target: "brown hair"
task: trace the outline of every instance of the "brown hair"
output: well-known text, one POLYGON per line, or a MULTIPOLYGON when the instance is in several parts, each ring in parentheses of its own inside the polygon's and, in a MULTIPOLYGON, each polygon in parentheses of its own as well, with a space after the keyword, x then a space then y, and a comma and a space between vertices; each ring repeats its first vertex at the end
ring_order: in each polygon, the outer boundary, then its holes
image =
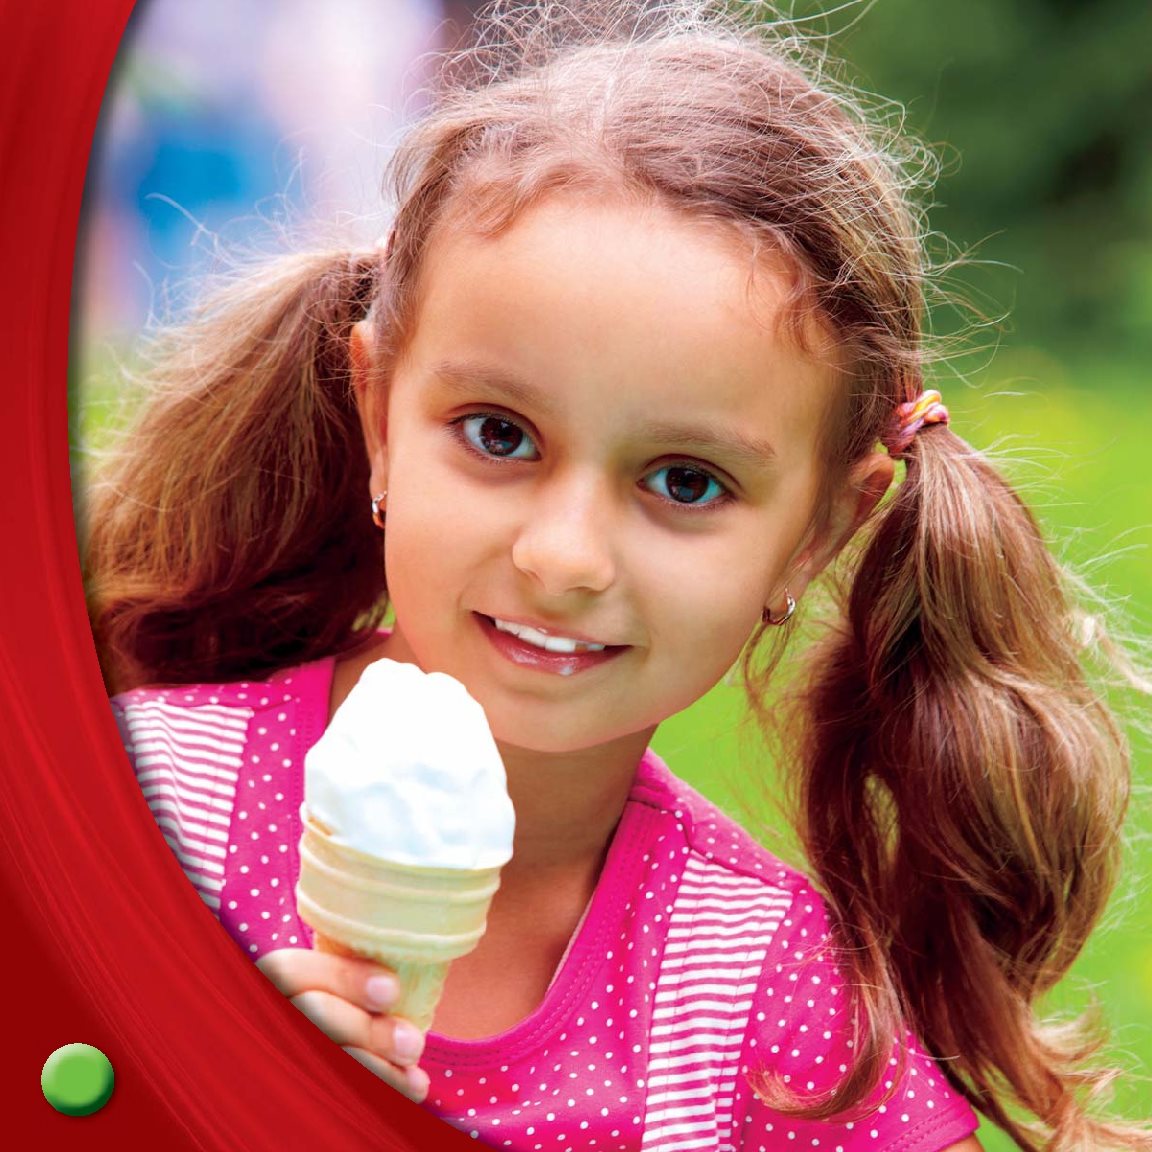
POLYGON ((84 577, 94 635, 107 686, 114 692, 140 683, 212 681, 252 677, 353 646, 373 631, 383 615, 384 573, 380 538, 364 511, 369 472, 349 377, 347 345, 352 325, 368 309, 377 277, 378 257, 342 254, 285 258, 256 276, 238 278, 205 302, 183 326, 160 333, 153 348, 147 400, 108 455, 83 505, 84 577))
MULTIPOLYGON (((883 437, 895 406, 920 392, 926 357, 924 231, 911 191, 932 169, 931 159, 865 114, 847 92, 816 75, 784 35, 750 31, 716 5, 611 3, 491 11, 480 47, 461 56, 434 108, 404 141, 390 170, 397 209, 387 255, 290 260, 208 308, 182 333, 160 368, 163 387, 91 499, 87 575, 94 628, 110 684, 231 677, 349 647, 379 618, 382 559, 366 509, 367 466, 348 388, 347 333, 370 299, 387 357, 399 354, 412 328, 422 256, 437 229, 458 224, 496 232, 542 196, 585 187, 650 198, 744 239, 748 252, 782 252, 794 273, 794 318, 817 314, 852 351, 854 370, 828 438, 829 489, 883 437)), ((906 453, 907 478, 875 524, 848 594, 843 619, 819 648, 802 700, 798 763, 803 842, 840 930, 843 968, 862 1005, 857 1064, 832 1098, 798 1102, 766 1077, 758 1088, 779 1105, 827 1117, 859 1103, 880 1081, 901 1019, 909 1021, 964 1095, 1029 1149, 1148 1145, 1142 1130, 1093 1120, 1079 1098, 1107 1079, 1080 1066, 1091 1045, 1046 1033, 1033 1015, 1036 998, 1064 974, 1100 914, 1113 883, 1128 770, 1123 738, 1082 672, 1064 581, 1027 509, 988 463, 945 426, 924 430, 906 453), (1015 1117, 1018 1107, 1040 1120, 1034 1132, 1015 1117)), ((760 644, 750 646, 744 670, 754 707, 764 698, 760 644)))

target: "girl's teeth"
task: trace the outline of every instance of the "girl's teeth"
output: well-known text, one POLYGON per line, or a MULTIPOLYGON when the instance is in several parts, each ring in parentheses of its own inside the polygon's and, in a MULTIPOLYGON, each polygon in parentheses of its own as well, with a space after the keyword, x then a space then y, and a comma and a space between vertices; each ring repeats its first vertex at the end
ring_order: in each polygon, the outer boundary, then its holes
POLYGON ((567 654, 603 651, 605 644, 587 643, 564 637, 550 635, 527 626, 515 624, 493 618, 493 622, 497 630, 511 634, 525 642, 548 651, 567 654))

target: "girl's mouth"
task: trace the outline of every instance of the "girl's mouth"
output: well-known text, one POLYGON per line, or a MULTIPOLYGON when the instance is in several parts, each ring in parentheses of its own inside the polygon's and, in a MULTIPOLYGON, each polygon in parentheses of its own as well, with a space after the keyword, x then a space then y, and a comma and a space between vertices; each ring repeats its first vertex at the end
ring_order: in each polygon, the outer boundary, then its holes
POLYGON ((507 659, 519 666, 566 676, 598 666, 626 651, 628 645, 613 645, 556 634, 551 634, 530 626, 474 613, 482 631, 494 648, 507 659))

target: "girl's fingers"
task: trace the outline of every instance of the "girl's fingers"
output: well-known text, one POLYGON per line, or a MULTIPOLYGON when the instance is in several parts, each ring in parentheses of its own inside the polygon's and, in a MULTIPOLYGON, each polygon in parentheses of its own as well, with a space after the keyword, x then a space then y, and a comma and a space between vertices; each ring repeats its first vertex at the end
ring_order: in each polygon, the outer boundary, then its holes
POLYGON ((308 949, 286 948, 266 953, 256 961, 257 965, 285 996, 292 998, 309 991, 325 991, 357 1005, 370 1012, 384 1011, 394 1004, 398 995, 398 982, 391 972, 370 960, 308 949))
POLYGON ((418 1103, 428 1092, 429 1078, 416 1064, 424 1048, 424 1034, 411 1022, 385 1013, 399 995, 395 976, 371 961, 305 949, 283 949, 265 954, 256 962, 262 971, 310 1021, 382 1079, 418 1103))
POLYGON ((354 1047, 368 1051, 394 1065, 408 1067, 415 1065, 423 1051, 425 1037, 411 1022, 394 1016, 369 1013, 339 997, 319 990, 311 990, 292 997, 292 1003, 333 1040, 344 1047, 354 1047))
POLYGON ((401 1092, 416 1103, 421 1103, 427 1095, 429 1088, 429 1078, 423 1070, 417 1067, 402 1068, 392 1065, 369 1051, 352 1046, 348 1046, 344 1049, 359 1062, 387 1083, 401 1092))

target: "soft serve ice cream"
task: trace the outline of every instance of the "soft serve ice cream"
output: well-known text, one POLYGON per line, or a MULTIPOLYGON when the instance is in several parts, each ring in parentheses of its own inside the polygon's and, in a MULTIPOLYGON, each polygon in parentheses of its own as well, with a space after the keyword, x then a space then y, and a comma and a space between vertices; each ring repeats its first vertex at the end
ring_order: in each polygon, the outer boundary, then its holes
POLYGON ((426 674, 413 665, 383 660, 371 664, 336 712, 326 732, 306 756, 297 905, 301 917, 313 930, 316 949, 369 957, 392 968, 400 982, 400 998, 391 1010, 429 1029, 452 962, 475 948, 486 929, 488 909, 499 886, 501 868, 512 855, 514 820, 503 764, 481 707, 454 679, 439 673, 426 674))
POLYGON ((515 815, 507 791, 505 769, 482 708, 458 681, 442 673, 424 673, 415 665, 384 659, 369 665, 305 760, 305 813, 326 829, 334 841, 395 863, 454 869, 478 869, 502 866, 511 856, 515 815))

